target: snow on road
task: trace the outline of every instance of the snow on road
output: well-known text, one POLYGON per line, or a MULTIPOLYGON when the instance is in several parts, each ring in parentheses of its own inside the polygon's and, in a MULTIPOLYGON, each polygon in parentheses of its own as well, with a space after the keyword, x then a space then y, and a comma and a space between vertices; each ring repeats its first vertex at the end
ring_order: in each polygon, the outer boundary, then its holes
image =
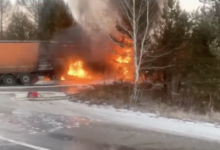
MULTIPOLYGON (((112 107, 102 106, 104 107, 94 106, 89 106, 85 104, 73 103, 71 105, 73 110, 77 108, 83 110, 83 111, 88 113, 88 115, 97 117, 97 119, 102 119, 99 121, 106 121, 110 123, 114 123, 124 125, 130 126, 136 128, 140 128, 155 131, 168 133, 178 135, 190 137, 200 139, 215 141, 220 142, 220 126, 218 126, 214 124, 208 123, 188 122, 180 120, 161 117, 154 114, 147 113, 135 112, 127 110, 118 110, 112 107)), ((64 102, 70 105, 69 102, 64 102)))
POLYGON ((119 110, 109 106, 90 106, 86 104, 71 102, 66 100, 56 101, 44 101, 43 104, 38 102, 17 101, 9 100, 1 95, 0 98, 0 107, 7 107, 25 110, 34 111, 59 115, 74 116, 80 116, 85 117, 105 123, 112 124, 127 126, 134 128, 140 128, 146 130, 150 130, 154 131, 167 133, 189 137, 207 140, 220 142, 220 127, 214 124, 209 123, 189 122, 184 121, 180 120, 165 118, 159 116, 155 114, 135 112, 128 110, 119 110))

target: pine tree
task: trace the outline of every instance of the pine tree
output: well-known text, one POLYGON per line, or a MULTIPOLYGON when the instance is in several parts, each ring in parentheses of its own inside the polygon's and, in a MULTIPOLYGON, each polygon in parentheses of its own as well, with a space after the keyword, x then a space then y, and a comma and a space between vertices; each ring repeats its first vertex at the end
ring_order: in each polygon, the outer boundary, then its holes
POLYGON ((164 82, 164 88, 169 92, 177 92, 179 87, 174 89, 172 83, 176 82, 174 83, 178 86, 181 81, 181 77, 183 73, 185 65, 185 62, 188 56, 188 51, 189 43, 188 43, 190 36, 190 32, 192 24, 189 18, 189 14, 181 9, 180 6, 179 1, 175 0, 169 0, 167 4, 166 4, 164 8, 162 17, 163 21, 159 23, 159 28, 157 25, 155 31, 154 29, 154 34, 152 38, 155 45, 149 56, 145 58, 147 63, 151 62, 153 67, 146 72, 148 72, 147 76, 154 75, 153 82, 164 82), (154 77, 157 76, 157 78, 154 77))
MULTIPOLYGON (((188 62, 188 69, 187 67, 188 72, 186 80, 187 87, 198 97, 203 99, 201 100, 209 100, 209 107, 213 107, 214 100, 219 100, 219 95, 220 85, 219 87, 220 79, 220 67, 219 69, 220 63, 219 55, 220 33, 220 4, 217 0, 211 5, 202 7, 201 9, 201 13, 197 15, 195 19, 194 24, 191 40, 191 44, 192 52, 191 61, 188 62)), ((207 3, 212 1, 204 1, 207 3)))
POLYGON ((69 7, 65 1, 63 0, 18 0, 18 4, 21 6, 22 10, 24 10, 27 12, 28 16, 33 22, 35 24, 38 31, 36 38, 39 40, 51 40, 54 35, 54 34, 60 30, 67 28, 73 25, 74 24, 74 20, 71 12, 69 7))
POLYGON ((62 0, 45 0, 47 1, 43 1, 42 6, 41 13, 40 11, 39 32, 39 38, 42 40, 50 40, 54 35, 54 34, 60 30, 67 28, 73 25, 74 21, 72 14, 68 5, 62 0))
POLYGON ((12 18, 11 16, 11 21, 8 26, 5 32, 5 38, 8 40, 35 40, 36 35, 37 31, 35 26, 32 21, 28 18, 27 14, 24 13, 20 11, 13 13, 12 18))

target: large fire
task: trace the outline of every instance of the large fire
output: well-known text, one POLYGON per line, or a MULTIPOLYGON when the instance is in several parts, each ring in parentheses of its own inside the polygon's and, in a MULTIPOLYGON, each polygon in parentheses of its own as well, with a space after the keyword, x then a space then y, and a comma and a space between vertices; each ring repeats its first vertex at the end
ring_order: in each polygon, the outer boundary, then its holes
MULTIPOLYGON (((124 80, 129 81, 133 80, 133 59, 132 57, 133 49, 128 47, 122 48, 118 46, 114 46, 112 47, 115 53, 110 53, 108 59, 109 57, 109 62, 111 62, 112 66, 114 69, 114 77, 112 77, 112 79, 117 80, 124 80)), ((103 80, 104 76, 105 75, 101 76, 93 72, 92 72, 85 68, 83 60, 76 59, 74 62, 73 59, 69 66, 69 71, 68 69, 67 75, 73 77, 77 80, 82 82, 92 81, 103 80)), ((64 75, 61 79, 61 80, 65 80, 65 79, 64 75)))
POLYGON ((88 74, 88 73, 83 67, 83 61, 77 61, 75 62, 70 64, 69 68, 68 75, 80 78, 91 78, 88 74))
POLYGON ((120 48, 119 53, 120 53, 121 50, 123 53, 124 54, 118 54, 115 59, 116 59, 116 68, 118 71, 118 75, 116 76, 124 80, 131 80, 133 77, 133 70, 132 66, 133 66, 131 54, 132 53, 132 49, 123 49, 122 51, 120 48))

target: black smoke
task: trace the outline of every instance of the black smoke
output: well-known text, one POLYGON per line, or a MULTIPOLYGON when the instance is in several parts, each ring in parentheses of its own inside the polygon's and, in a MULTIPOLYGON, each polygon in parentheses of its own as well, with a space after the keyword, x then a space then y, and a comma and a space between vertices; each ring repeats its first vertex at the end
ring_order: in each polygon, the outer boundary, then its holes
MULTIPOLYGON (((112 66, 110 61, 108 57, 109 53, 109 38, 99 33, 98 34, 99 30, 95 31, 97 33, 92 36, 85 31, 80 25, 77 24, 69 28, 62 30, 57 33, 56 33, 54 37, 50 43, 42 43, 41 45, 45 48, 47 53, 48 59, 52 59, 57 60, 55 59, 61 58, 65 61, 63 67, 68 67, 70 62, 68 61, 71 60, 74 62, 76 60, 82 60, 84 63, 86 69, 92 72, 102 74, 113 71, 112 70, 112 66)), ((68 68, 63 69, 67 71, 68 68)))

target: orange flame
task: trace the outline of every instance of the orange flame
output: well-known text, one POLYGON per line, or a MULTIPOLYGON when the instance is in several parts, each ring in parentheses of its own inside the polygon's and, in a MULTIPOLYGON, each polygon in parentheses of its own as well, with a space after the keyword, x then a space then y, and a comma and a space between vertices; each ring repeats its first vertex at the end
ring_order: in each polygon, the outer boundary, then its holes
POLYGON ((118 49, 118 54, 115 58, 117 63, 118 76, 120 79, 129 80, 129 81, 133 80, 133 70, 132 65, 133 67, 132 60, 132 52, 133 52, 132 48, 127 48, 125 49, 118 49))
POLYGON ((127 64, 131 62, 131 57, 129 57, 129 56, 131 52, 130 48, 129 50, 128 48, 125 52, 125 55, 124 53, 125 56, 118 56, 118 58, 116 60, 117 62, 122 64, 124 64, 122 63, 127 64))
MULTIPOLYGON (((109 53, 109 60, 111 63, 113 59, 114 64, 113 62, 112 64, 115 69, 116 79, 120 79, 132 81, 133 79, 133 69, 134 71, 133 65, 133 61, 132 57, 133 49, 130 47, 129 49, 128 47, 122 48, 116 45, 112 45, 111 49, 112 48, 116 53, 109 53)), ((92 73, 84 67, 84 62, 81 60, 77 60, 70 63, 68 73, 66 73, 70 76, 76 77, 82 80, 78 80, 78 81, 83 82, 87 82, 88 80, 93 81, 98 80, 96 79, 101 79, 99 75, 95 74, 94 72, 92 73)), ((121 39, 126 43, 131 45, 132 43, 131 41, 126 39, 121 39)), ((62 77, 61 80, 65 80, 65 77, 62 77)))
POLYGON ((89 77, 87 71, 84 70, 83 65, 83 61, 76 61, 75 63, 71 63, 69 67, 68 75, 80 78, 90 78, 90 75, 89 77))
POLYGON ((61 77, 61 80, 64 81, 66 79, 63 77, 61 77))
POLYGON ((44 81, 48 81, 47 82, 52 80, 48 77, 44 77, 44 81))

